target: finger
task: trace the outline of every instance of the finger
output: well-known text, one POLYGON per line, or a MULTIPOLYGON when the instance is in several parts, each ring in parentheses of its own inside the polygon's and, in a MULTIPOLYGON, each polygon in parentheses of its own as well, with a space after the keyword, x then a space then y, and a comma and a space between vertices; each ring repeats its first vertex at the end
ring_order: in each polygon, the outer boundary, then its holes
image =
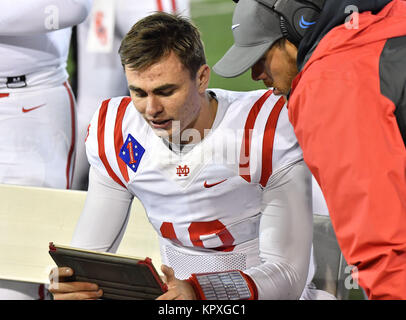
POLYGON ((52 282, 49 287, 49 291, 52 293, 68 293, 84 291, 96 291, 99 289, 98 285, 94 283, 84 282, 52 282))
POLYGON ((165 282, 168 283, 174 281, 176 279, 174 275, 174 272, 172 268, 165 265, 162 265, 161 267, 161 271, 162 271, 164 275, 166 280, 165 282))
POLYGON ((101 289, 97 291, 87 291, 68 293, 59 293, 52 295, 54 296, 54 300, 93 300, 101 298, 103 294, 103 292, 101 289))
POLYGON ((63 281, 64 278, 72 276, 74 273, 73 269, 72 269, 68 267, 60 267, 58 268, 53 268, 50 273, 49 278, 51 283, 55 281, 63 281))

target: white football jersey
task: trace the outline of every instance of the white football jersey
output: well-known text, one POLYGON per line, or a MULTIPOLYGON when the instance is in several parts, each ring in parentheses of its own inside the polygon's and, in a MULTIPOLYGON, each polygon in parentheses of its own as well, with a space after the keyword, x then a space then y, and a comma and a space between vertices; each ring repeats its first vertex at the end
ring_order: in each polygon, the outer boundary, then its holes
POLYGON ((128 86, 122 66, 120 57, 117 53, 122 40, 126 34, 136 22, 150 14, 160 11, 179 14, 190 18, 190 0, 149 0, 137 1, 135 6, 134 0, 94 0, 91 13, 84 23, 80 24, 77 30, 78 52, 78 63, 80 67, 78 71, 77 106, 78 133, 74 180, 72 185, 74 189, 85 189, 89 172, 89 166, 85 151, 85 139, 87 127, 94 113, 102 101, 111 97, 128 95, 128 86))
POLYGON ((286 167, 302 159, 302 153, 288 119, 287 110, 284 98, 273 95, 271 91, 235 92, 213 89, 218 105, 216 117, 211 130, 207 130, 204 138, 185 154, 172 152, 163 139, 157 136, 132 104, 129 97, 114 98, 104 102, 92 119, 86 144, 87 154, 91 166, 105 176, 111 178, 139 199, 143 204, 149 220, 160 237, 162 262, 174 268, 176 276, 181 279, 187 278, 192 273, 238 269, 242 270, 260 264, 258 238, 263 188, 273 182, 271 176, 286 167))

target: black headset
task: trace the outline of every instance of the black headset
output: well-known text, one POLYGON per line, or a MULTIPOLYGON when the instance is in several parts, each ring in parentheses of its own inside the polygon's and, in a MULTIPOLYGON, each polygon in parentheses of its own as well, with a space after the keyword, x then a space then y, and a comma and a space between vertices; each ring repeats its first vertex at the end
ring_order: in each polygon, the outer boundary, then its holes
MULTIPOLYGON (((301 40, 306 32, 310 30, 315 25, 323 7, 325 0, 254 0, 262 4, 278 14, 280 18, 280 26, 283 36, 291 42, 297 47, 298 47, 301 40)), ((232 0, 237 3, 240 0, 232 0)))

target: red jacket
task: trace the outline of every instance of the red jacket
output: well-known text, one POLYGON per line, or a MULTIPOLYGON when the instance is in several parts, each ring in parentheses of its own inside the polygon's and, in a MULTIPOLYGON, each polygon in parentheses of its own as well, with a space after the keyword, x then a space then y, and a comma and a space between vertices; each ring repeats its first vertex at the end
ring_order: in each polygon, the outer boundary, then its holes
POLYGON ((324 194, 340 247, 348 264, 357 267, 358 282, 365 290, 370 299, 406 299, 406 149, 394 112, 401 105, 406 109, 406 82, 400 84, 400 76, 406 72, 406 0, 393 0, 375 15, 368 11, 359 14, 359 26, 355 29, 347 29, 345 25, 337 26, 324 36, 294 82, 288 104, 289 116, 304 154, 304 159, 319 183, 324 194), (403 97, 402 102, 392 97, 391 89, 397 87, 405 90, 393 94, 403 97), (403 67, 402 73, 397 66, 403 67), (395 59, 404 59, 402 63, 395 59))

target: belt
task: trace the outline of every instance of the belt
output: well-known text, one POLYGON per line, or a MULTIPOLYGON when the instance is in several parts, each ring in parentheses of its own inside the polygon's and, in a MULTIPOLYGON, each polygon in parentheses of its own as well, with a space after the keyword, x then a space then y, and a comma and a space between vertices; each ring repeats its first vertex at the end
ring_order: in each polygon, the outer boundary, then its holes
POLYGON ((26 79, 26 75, 21 75, 17 76, 7 77, 7 83, 6 81, 7 88, 20 88, 25 87, 27 86, 26 79))

